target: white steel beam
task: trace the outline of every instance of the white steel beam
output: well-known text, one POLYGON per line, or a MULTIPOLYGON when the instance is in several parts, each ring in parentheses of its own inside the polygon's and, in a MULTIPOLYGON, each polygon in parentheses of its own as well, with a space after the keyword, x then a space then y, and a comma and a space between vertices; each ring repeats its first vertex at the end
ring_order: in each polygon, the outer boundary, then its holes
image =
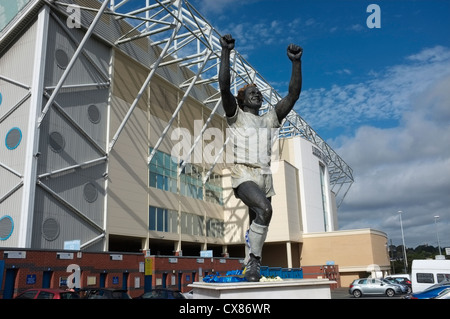
POLYGON ((131 106, 121 123, 118 129, 112 139, 109 145, 109 151, 110 153, 115 144, 120 134, 127 122, 135 108, 145 90, 150 82, 150 81, 155 73, 158 66, 161 62, 164 56, 165 55, 178 31, 181 27, 181 23, 179 21, 177 25, 173 31, 171 36, 168 40, 164 48, 161 52, 157 60, 153 65, 152 69, 143 84, 131 106))
POLYGON ((10 196, 23 186, 24 183, 22 179, 18 184, 10 189, 7 193, 0 197, 0 203, 1 203, 7 199, 10 196))
MULTIPOLYGON (((84 130, 64 109, 63 107, 59 105, 60 104, 55 101, 53 103, 54 108, 76 129, 95 149, 103 155, 107 155, 104 149, 84 130)), ((44 94, 47 98, 50 95, 46 92, 44 94)))
POLYGON ((102 5, 88 29, 82 40, 63 73, 55 88, 42 111, 41 115, 38 120, 37 125, 39 128, 48 110, 59 92, 59 90, 63 84, 68 75, 76 61, 79 55, 83 50, 84 46, 89 39, 95 27, 100 19, 102 15, 109 3, 109 0, 105 0, 102 5))
POLYGON ((20 220, 18 232, 18 247, 22 247, 27 248, 31 247, 31 237, 30 230, 32 229, 34 213, 34 202, 36 190, 37 160, 36 154, 39 147, 39 141, 40 131, 37 125, 37 119, 40 113, 43 102, 43 93, 45 70, 45 59, 47 48, 48 29, 50 17, 49 13, 50 9, 46 6, 42 6, 38 15, 36 34, 36 42, 34 54, 34 63, 32 80, 31 85, 31 93, 27 134, 26 138, 27 142, 24 171, 20 220))
POLYGON ((102 233, 104 232, 104 229, 100 226, 94 221, 84 214, 62 197, 46 185, 39 180, 38 179, 37 184, 39 186, 57 200, 62 204, 65 206, 77 216, 88 224, 93 228, 102 233))
POLYGON ((44 173, 39 175, 38 178, 39 179, 50 177, 54 175, 63 173, 80 168, 106 161, 108 157, 104 156, 96 159, 73 165, 59 169, 51 171, 52 172, 44 173))
POLYGON ((158 148, 162 141, 165 137, 173 122, 184 103, 189 95, 191 90, 194 86, 201 73, 204 66, 205 66, 209 59, 212 53, 210 50, 205 58, 203 63, 199 70, 191 82, 184 95, 180 101, 172 116, 157 142, 153 148, 147 162, 150 163, 158 148))

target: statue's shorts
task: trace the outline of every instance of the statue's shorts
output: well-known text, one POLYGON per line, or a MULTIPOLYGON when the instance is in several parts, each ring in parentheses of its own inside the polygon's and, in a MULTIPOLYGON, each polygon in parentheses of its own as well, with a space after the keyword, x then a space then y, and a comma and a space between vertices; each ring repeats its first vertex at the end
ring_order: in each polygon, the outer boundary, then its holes
POLYGON ((270 168, 266 168, 254 167, 244 164, 234 164, 231 170, 231 175, 232 187, 235 191, 238 186, 244 182, 251 181, 255 182, 260 189, 265 193, 267 198, 272 197, 275 193, 273 186, 272 174, 270 172, 270 168))

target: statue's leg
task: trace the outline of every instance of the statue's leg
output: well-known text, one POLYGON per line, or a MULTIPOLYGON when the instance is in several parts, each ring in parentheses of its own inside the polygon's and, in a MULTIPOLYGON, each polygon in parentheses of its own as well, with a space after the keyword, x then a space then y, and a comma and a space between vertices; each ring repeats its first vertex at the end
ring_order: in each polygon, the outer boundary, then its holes
POLYGON ((260 225, 264 226, 268 226, 270 222, 272 215, 272 211, 271 198, 267 198, 263 190, 254 182, 250 181, 246 181, 241 184, 237 187, 235 192, 236 196, 242 200, 250 209, 250 221, 251 223, 255 222, 260 225))
POLYGON ((268 227, 272 214, 272 208, 270 199, 266 198, 265 193, 253 182, 249 181, 241 184, 236 190, 236 195, 249 207, 250 213, 250 227, 248 232, 249 250, 248 256, 246 256, 246 260, 248 260, 246 274, 246 278, 250 281, 259 281, 260 276, 259 271, 263 245, 267 235, 268 227))

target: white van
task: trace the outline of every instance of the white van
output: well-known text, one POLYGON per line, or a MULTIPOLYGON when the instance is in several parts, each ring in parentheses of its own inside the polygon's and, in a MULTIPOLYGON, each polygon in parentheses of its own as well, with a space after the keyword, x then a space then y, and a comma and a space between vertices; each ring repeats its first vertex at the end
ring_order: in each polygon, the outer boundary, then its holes
POLYGON ((439 283, 443 281, 450 281, 450 260, 433 260, 413 260, 412 265, 412 271, 411 275, 412 289, 413 292, 420 292, 433 285, 439 283))

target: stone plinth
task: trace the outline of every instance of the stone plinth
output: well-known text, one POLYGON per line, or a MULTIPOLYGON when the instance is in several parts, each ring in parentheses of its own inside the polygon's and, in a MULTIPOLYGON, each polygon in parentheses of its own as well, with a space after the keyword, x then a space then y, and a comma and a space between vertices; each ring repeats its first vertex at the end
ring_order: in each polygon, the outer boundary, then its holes
POLYGON ((336 283, 327 279, 285 279, 282 281, 255 282, 219 283, 215 283, 195 282, 189 285, 193 290, 193 295, 194 299, 331 299, 330 285, 336 283))

